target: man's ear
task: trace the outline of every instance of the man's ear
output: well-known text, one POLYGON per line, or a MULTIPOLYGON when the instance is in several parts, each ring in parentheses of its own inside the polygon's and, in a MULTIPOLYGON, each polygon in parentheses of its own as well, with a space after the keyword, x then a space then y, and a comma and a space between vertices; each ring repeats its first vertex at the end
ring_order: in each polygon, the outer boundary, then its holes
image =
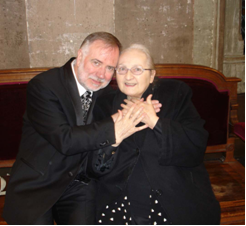
POLYGON ((79 65, 83 58, 83 52, 81 48, 78 50, 77 57, 77 65, 79 65))
POLYGON ((150 74, 151 78, 150 83, 153 83, 156 73, 156 70, 151 70, 151 76, 150 74))

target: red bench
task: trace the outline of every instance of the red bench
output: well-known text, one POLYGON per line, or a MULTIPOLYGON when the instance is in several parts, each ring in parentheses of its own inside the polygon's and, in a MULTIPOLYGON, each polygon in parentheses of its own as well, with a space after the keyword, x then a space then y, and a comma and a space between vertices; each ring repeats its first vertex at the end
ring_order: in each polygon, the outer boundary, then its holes
MULTIPOLYGON (((194 65, 168 64, 156 64, 157 76, 163 79, 169 78, 182 80, 190 86, 193 91, 193 96, 192 100, 201 116, 206 122, 205 127, 209 133, 208 145, 206 151, 207 155, 218 155, 221 157, 208 161, 204 161, 210 176, 211 183, 216 196, 221 205, 222 210, 221 219, 221 224, 244 224, 245 219, 244 174, 244 168, 234 157, 234 146, 236 137, 233 133, 234 125, 238 123, 237 112, 238 107, 237 100, 237 83, 241 81, 239 78, 228 78, 216 70, 207 67, 194 65)), ((0 138, 1 144, 0 167, 11 167, 17 154, 21 136, 22 118, 25 110, 26 98, 26 84, 31 78, 40 73, 47 70, 47 68, 36 68, 32 69, 0 70, 0 104, 1 108, 0 115, 0 138)), ((4 200, 4 196, 0 196, 0 215, 1 213, 4 200)), ((112 80, 111 84, 114 88, 117 86, 115 80, 112 80)), ((0 218, 0 223, 4 223, 4 220, 0 218)))

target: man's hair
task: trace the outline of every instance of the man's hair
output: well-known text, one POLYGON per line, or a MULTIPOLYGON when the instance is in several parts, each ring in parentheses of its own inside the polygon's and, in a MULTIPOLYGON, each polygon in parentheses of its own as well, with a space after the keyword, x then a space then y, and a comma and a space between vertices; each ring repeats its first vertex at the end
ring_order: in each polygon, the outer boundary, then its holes
POLYGON ((88 49, 89 45, 93 43, 95 41, 100 40, 104 42, 104 43, 110 47, 118 47, 119 51, 120 52, 121 52, 122 46, 119 40, 113 35, 107 32, 96 32, 87 36, 82 43, 80 47, 80 48, 87 49, 88 49))
POLYGON ((154 62, 150 53, 149 49, 146 47, 144 45, 135 43, 135 44, 130 45, 128 48, 124 49, 122 53, 132 49, 134 49, 138 50, 142 52, 146 55, 148 63, 148 65, 151 69, 155 69, 154 64, 154 62))

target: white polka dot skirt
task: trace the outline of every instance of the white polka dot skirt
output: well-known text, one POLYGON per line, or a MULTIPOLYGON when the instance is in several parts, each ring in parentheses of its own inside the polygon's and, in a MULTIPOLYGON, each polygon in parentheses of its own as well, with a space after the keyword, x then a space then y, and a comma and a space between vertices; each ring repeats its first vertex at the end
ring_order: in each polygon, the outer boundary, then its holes
MULTIPOLYGON (((130 209, 131 202, 130 201, 126 195, 125 195, 118 200, 112 203, 108 204, 106 204, 104 209, 102 213, 98 217, 97 224, 110 225, 131 225, 132 223, 132 218, 131 214, 130 209)), ((158 225, 156 224, 162 225, 169 224, 168 220, 159 202, 154 193, 153 191, 150 196, 151 206, 151 208, 148 216, 149 220, 149 224, 154 225, 158 225)))

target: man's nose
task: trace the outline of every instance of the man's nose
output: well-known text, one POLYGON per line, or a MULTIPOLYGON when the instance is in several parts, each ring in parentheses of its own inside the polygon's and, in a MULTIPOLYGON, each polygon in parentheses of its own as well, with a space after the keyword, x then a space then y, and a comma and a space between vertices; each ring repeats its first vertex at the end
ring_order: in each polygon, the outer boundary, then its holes
POLYGON ((104 67, 100 67, 97 72, 97 75, 98 77, 103 79, 104 77, 105 79, 106 68, 104 67))

